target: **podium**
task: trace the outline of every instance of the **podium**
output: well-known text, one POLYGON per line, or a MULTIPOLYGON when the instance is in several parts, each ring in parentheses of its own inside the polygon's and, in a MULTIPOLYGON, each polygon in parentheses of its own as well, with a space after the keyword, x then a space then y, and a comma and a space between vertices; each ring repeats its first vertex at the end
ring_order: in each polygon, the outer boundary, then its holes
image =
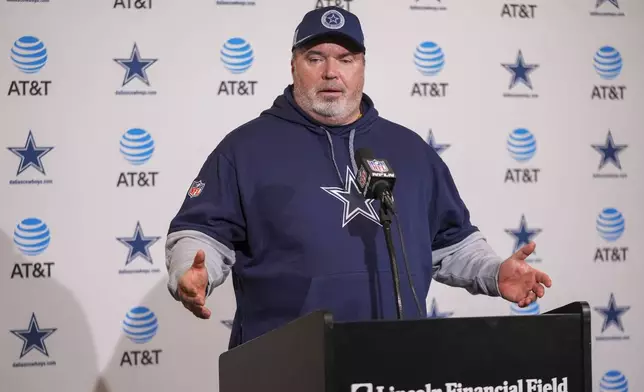
POLYGON ((311 313, 221 354, 219 358, 219 392, 570 392, 591 392, 591 333, 589 304, 585 302, 574 302, 559 308, 537 315, 402 320, 376 320, 360 322, 334 322, 332 314, 323 310, 311 313))

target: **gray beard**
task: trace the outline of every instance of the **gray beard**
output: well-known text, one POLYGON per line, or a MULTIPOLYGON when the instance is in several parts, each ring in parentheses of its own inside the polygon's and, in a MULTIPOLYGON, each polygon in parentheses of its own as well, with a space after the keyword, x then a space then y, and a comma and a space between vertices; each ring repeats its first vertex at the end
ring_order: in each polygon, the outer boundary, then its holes
POLYGON ((330 118, 337 117, 343 117, 347 116, 355 110, 359 106, 359 102, 354 103, 348 98, 342 98, 335 100, 322 100, 314 97, 314 92, 303 91, 296 87, 295 86, 294 91, 295 96, 301 100, 305 110, 313 112, 321 116, 330 118))

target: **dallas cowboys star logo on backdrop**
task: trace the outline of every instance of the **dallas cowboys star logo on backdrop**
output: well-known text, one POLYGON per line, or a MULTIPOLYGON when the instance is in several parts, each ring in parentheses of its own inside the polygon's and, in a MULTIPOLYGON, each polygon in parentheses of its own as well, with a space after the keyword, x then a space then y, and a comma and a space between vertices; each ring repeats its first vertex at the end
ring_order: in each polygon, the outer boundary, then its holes
POLYGON ((430 146, 439 155, 451 146, 450 144, 437 144, 433 133, 432 129, 430 129, 427 141, 430 146))
POLYGON ((528 75, 540 66, 536 64, 531 64, 529 65, 525 63, 521 50, 519 50, 517 56, 516 60, 514 64, 502 64, 503 67, 509 71, 513 75, 509 87, 511 89, 520 81, 529 88, 532 89, 533 87, 528 75))
POLYGON ((30 167, 32 167, 44 175, 46 175, 42 160, 43 157, 55 147, 37 147, 31 130, 30 130, 26 141, 24 147, 8 147, 7 149, 19 157, 20 157, 20 163, 16 175, 19 175, 30 167))
POLYGON ((150 85, 146 71, 146 69, 155 63, 159 59, 142 59, 140 55, 138 47, 135 42, 129 59, 113 59, 126 70, 126 73, 122 85, 123 87, 135 78, 140 80, 147 85, 150 85))
POLYGON ((233 320, 229 319, 225 320, 222 320, 220 321, 226 328, 231 329, 232 329, 233 324, 233 320))
POLYGON ((24 357, 28 353, 32 350, 35 349, 48 357, 49 355, 45 343, 45 339, 55 332, 58 328, 40 328, 34 312, 32 313, 28 328, 23 330, 11 330, 9 331, 23 341, 23 346, 21 351, 20 358, 24 357))
POLYGON ((602 169, 608 162, 612 162, 618 169, 622 169, 618 154, 628 147, 628 145, 619 145, 615 144, 612 135, 611 131, 609 130, 607 135, 606 140, 604 145, 600 145, 596 144, 591 145, 598 153, 603 154, 599 165, 599 169, 602 169))
POLYGON ((342 226, 343 228, 357 216, 361 215, 379 225, 380 225, 379 217, 372 204, 376 200, 372 199, 365 199, 360 193, 356 183, 355 178, 349 167, 347 167, 345 183, 345 188, 335 187, 320 187, 325 191, 342 202, 343 204, 342 226))
POLYGON ((151 264, 153 264, 152 258, 149 252, 150 247, 162 237, 156 236, 152 236, 148 237, 144 236, 140 222, 137 222, 133 237, 117 237, 117 240, 129 248, 129 252, 125 264, 126 266, 132 262, 137 256, 140 256, 151 264))
POLYGON ((440 312, 438 308, 437 302, 435 298, 433 298, 432 301, 431 311, 428 313, 427 318, 435 319, 436 318, 448 318, 452 316, 454 312, 440 312))
POLYGON ((624 306, 618 307, 616 304, 615 298, 612 292, 609 299, 608 307, 594 307, 594 310, 602 314, 604 319, 601 332, 603 333, 610 325, 614 325, 622 332, 624 332, 624 329, 621 318, 625 312, 629 310, 631 306, 624 306))
MULTIPOLYGON (((531 241, 533 237, 539 234, 543 229, 528 229, 526 220, 525 215, 521 215, 520 227, 516 230, 510 229, 506 229, 505 232, 515 237, 516 241, 515 243, 513 252, 517 251, 523 246, 527 244, 531 241)), ((536 251, 532 253, 536 254, 536 251)))
POLYGON ((607 2, 611 4, 615 7, 619 9, 618 0, 597 0, 596 4, 596 8, 598 8, 602 5, 607 2))

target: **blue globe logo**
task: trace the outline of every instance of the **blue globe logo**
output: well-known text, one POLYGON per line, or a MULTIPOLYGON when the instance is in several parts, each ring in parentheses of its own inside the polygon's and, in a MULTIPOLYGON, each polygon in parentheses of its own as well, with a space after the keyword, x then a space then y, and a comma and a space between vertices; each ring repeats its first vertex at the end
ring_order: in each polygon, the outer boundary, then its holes
POLYGON ((41 220, 37 218, 31 217, 22 220, 16 227, 14 231, 14 243, 23 255, 30 256, 36 256, 42 254, 49 246, 51 239, 50 231, 47 225, 41 220))
POLYGON ((623 65, 623 61, 619 51, 610 46, 603 46, 594 54, 594 68, 601 78, 609 80, 615 79, 616 77, 620 75, 623 65))
POLYGON ((158 321, 156 315, 148 308, 143 306, 139 306, 133 308, 126 314, 122 328, 126 336, 133 342, 139 344, 147 343, 155 336, 158 329, 158 321))
POLYGON ((600 381, 600 392, 628 392, 628 383, 627 379, 624 374, 619 371, 615 370, 610 370, 605 373, 600 381))
POLYGON ((23 73, 30 74, 38 73, 45 65, 48 59, 47 50, 43 42, 39 38, 32 36, 23 36, 14 42, 11 51, 11 59, 14 65, 23 73))
POLYGON ((513 159, 520 162, 524 162, 530 160, 535 155, 537 147, 536 139, 532 133, 528 130, 523 128, 519 128, 512 131, 509 135, 507 141, 507 149, 513 159))
POLYGON ((520 308, 517 304, 513 303, 511 306, 511 313, 514 315, 520 315, 518 316, 527 315, 536 315, 540 314, 540 307, 538 303, 539 302, 533 302, 527 306, 523 308, 520 308))
POLYGON ((419 72, 425 76, 435 76, 443 69, 445 62, 445 56, 441 48, 436 43, 429 41, 424 41, 417 46, 414 55, 414 62, 419 72))
POLYGON ((598 216, 596 222, 597 230, 600 236, 606 241, 613 242, 619 239, 625 231, 625 219, 621 212, 614 208, 604 208, 598 216))
POLYGON ((145 130, 138 128, 132 128, 122 135, 120 142, 120 152, 128 162, 134 165, 141 165, 147 162, 153 154, 155 149, 155 144, 150 134, 145 130))
POLYGON ((236 74, 244 73, 251 67, 254 60, 254 53, 250 44, 245 39, 238 37, 234 37, 227 40, 224 44, 221 50, 221 60, 224 65, 231 73, 236 74))

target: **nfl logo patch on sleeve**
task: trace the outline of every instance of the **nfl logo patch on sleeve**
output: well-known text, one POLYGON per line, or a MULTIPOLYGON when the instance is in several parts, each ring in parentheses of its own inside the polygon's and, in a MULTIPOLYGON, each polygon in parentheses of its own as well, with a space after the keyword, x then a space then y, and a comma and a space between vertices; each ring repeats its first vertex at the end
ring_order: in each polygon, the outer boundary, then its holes
POLYGON ((198 197, 202 192, 203 188, 205 187, 205 183, 200 180, 194 180, 188 192, 188 197, 193 198, 198 197))

